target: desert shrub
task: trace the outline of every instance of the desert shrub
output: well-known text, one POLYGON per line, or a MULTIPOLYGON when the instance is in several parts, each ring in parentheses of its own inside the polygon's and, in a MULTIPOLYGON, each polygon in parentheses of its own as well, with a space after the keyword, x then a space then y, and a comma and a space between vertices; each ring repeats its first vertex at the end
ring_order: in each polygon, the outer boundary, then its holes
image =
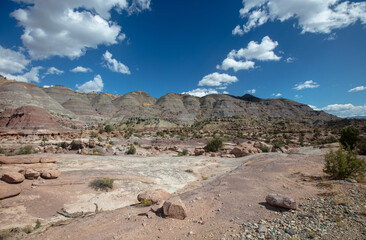
POLYGON ((25 146, 20 148, 16 153, 16 155, 21 155, 32 154, 32 149, 33 149, 31 145, 27 145, 25 146))
POLYGON ((36 230, 40 228, 41 227, 41 223, 39 219, 37 219, 36 224, 33 229, 36 230))
POLYGON ((114 145, 114 142, 113 141, 109 141, 110 146, 111 145, 114 145))
POLYGON ((136 141, 134 141, 133 144, 137 146, 139 146, 139 143, 136 141))
POLYGON ((134 145, 131 144, 129 150, 128 148, 127 154, 131 154, 132 155, 136 153, 136 149, 134 145))
POLYGON ((181 141, 183 141, 188 137, 185 135, 181 135, 180 138, 181 141))
POLYGON ((357 157, 358 156, 356 151, 350 149, 346 150, 341 146, 337 151, 330 150, 330 152, 325 155, 325 166, 323 170, 326 173, 333 179, 344 179, 350 177, 361 177, 365 174, 366 170, 366 161, 357 157))
POLYGON ((5 154, 7 152, 2 148, 0 146, 0 154, 5 154))
POLYGON ((277 139, 273 139, 275 140, 272 140, 272 144, 274 149, 279 149, 283 147, 284 147, 285 143, 281 140, 277 139))
POLYGON ((99 149, 93 149, 93 154, 96 155, 100 155, 101 156, 102 155, 99 149))
POLYGON ((357 149, 359 154, 362 155, 366 155, 366 137, 362 137, 364 138, 361 138, 357 145, 357 149))
POLYGON ((109 177, 101 179, 96 179, 89 183, 89 187, 90 187, 96 190, 105 190, 112 189, 113 187, 114 179, 108 178, 109 177))
POLYGON ((267 153, 271 151, 271 148, 270 147, 266 145, 262 145, 261 149, 263 153, 264 152, 267 153))
POLYGON ((156 134, 157 136, 164 137, 165 135, 165 133, 163 132, 158 131, 156 134))
POLYGON ((178 152, 178 156, 186 156, 188 154, 188 150, 187 149, 183 149, 183 151, 182 152, 178 152))
POLYGON ((103 128, 102 128, 101 129, 100 128, 98 132, 100 133, 98 134, 103 134, 105 132, 103 128))
POLYGON ((72 125, 71 128, 75 130, 77 129, 77 126, 76 125, 72 125))
POLYGON ((149 199, 142 199, 140 202, 139 206, 144 207, 153 205, 153 202, 149 199))
POLYGON ((207 143, 206 147, 208 151, 212 152, 216 152, 220 150, 223 146, 223 140, 220 138, 214 137, 216 138, 214 138, 207 142, 207 143))
POLYGON ((99 136, 98 139, 99 142, 102 142, 103 141, 102 137, 99 136))
POLYGON ((90 138, 97 138, 98 137, 98 133, 97 133, 93 131, 90 133, 90 138))
POLYGON ((108 133, 109 133, 113 131, 113 129, 111 125, 107 125, 104 127, 104 131, 108 133))
POLYGON ((343 128, 341 132, 341 136, 339 140, 342 145, 347 148, 349 147, 351 151, 352 150, 356 147, 357 142, 361 139, 360 138, 358 129, 353 126, 349 126, 344 128, 343 128))

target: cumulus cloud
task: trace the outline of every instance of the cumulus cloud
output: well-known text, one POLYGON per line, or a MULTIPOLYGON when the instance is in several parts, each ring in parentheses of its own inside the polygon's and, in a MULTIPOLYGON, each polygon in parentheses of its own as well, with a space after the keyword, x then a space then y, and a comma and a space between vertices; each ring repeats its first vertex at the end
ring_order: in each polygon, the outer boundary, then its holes
POLYGON ((204 76, 200 82, 199 80, 198 86, 206 86, 217 87, 226 86, 233 83, 238 81, 237 77, 226 74, 221 74, 216 72, 211 74, 204 76))
POLYGON ((129 74, 131 73, 128 67, 122 63, 118 61, 117 60, 112 58, 112 54, 108 51, 107 51, 103 54, 103 58, 106 62, 106 65, 110 70, 114 72, 118 72, 124 74, 129 74))
POLYGON ((88 93, 93 91, 96 92, 100 92, 103 90, 104 84, 102 79, 100 75, 99 74, 95 76, 94 79, 87 82, 81 85, 82 86, 76 85, 76 86, 78 90, 83 92, 88 93))
POLYGON ((359 86, 354 88, 353 88, 348 91, 349 92, 356 92, 366 90, 366 86, 359 86))
POLYGON ((14 80, 22 82, 34 82, 39 83, 39 70, 43 68, 39 66, 37 67, 32 67, 30 71, 23 74, 16 75, 8 74, 4 74, 3 76, 10 80, 14 80))
POLYGON ((2 48, 4 47, 0 46, 0 72, 2 75, 7 74, 20 73, 24 71, 22 70, 25 70, 27 66, 30 62, 21 52, 14 51, 10 49, 2 48))
POLYGON ((360 106, 353 106, 355 105, 348 103, 350 104, 333 104, 322 108, 321 110, 323 110, 331 114, 333 114, 340 117, 347 117, 362 116, 366 116, 366 105, 360 106))
POLYGON ((295 84, 295 85, 294 89, 298 90, 302 90, 308 88, 318 88, 320 85, 315 82, 311 80, 307 81, 306 81, 302 83, 295 84))
POLYGON ((43 88, 49 88, 55 86, 53 85, 44 85, 43 88))
POLYGON ((235 71, 252 69, 255 65, 255 62, 250 60, 269 61, 277 61, 282 58, 275 54, 273 50, 278 46, 278 42, 271 39, 267 36, 265 36, 260 43, 253 41, 249 42, 246 48, 242 48, 238 50, 233 50, 228 54, 226 59, 222 63, 222 64, 217 66, 217 69, 227 70, 231 68, 235 71))
POLYGON ((18 24, 24 28, 23 34, 21 37, 23 43, 27 48, 32 58, 37 59, 43 59, 52 56, 65 56, 73 59, 82 56, 88 48, 96 48, 102 44, 107 45, 116 44, 119 36, 121 36, 121 27, 116 23, 110 20, 111 15, 110 12, 113 8, 118 12, 129 9, 133 5, 135 9, 143 10, 149 5, 146 0, 135 0, 129 7, 127 0, 107 0, 103 1, 99 0, 80 1, 70 0, 46 0, 17 0, 25 7, 16 10, 10 14, 20 23, 18 24))
POLYGON ((273 93, 272 96, 277 97, 281 97, 283 95, 280 93, 273 93))
POLYGON ((318 111, 322 110, 317 107, 318 106, 311 105, 307 105, 314 110, 318 111))
POLYGON ((186 92, 181 93, 183 94, 187 94, 198 97, 202 97, 210 94, 219 94, 217 93, 219 92, 214 89, 199 88, 186 92))
POLYGON ((64 73, 65 72, 54 67, 50 67, 45 74, 46 75, 54 75, 54 74, 56 75, 60 75, 64 73))
POLYGON ((285 61, 287 63, 293 63, 295 60, 296 59, 292 57, 288 57, 285 61))
POLYGON ((237 35, 241 36, 244 35, 244 30, 240 28, 242 27, 239 25, 237 25, 232 31, 232 35, 237 35))
POLYGON ((150 8, 151 0, 132 0, 132 2, 128 9, 129 14, 131 14, 135 12, 139 13, 140 12, 145 9, 150 10, 150 8))
POLYGON ((256 93, 256 89, 250 89, 252 90, 248 90, 246 91, 250 94, 255 94, 256 93))
POLYGON ((366 24, 366 1, 354 2, 339 0, 298 0, 294 1, 282 0, 243 0, 244 7, 240 11, 241 18, 247 18, 247 21, 242 30, 246 33, 257 27, 262 25, 269 21, 279 21, 283 22, 290 19, 296 19, 299 27, 303 33, 309 32, 314 33, 330 33, 335 29, 344 28, 358 22, 362 24, 366 24))
POLYGON ((90 68, 86 68, 81 66, 79 66, 75 67, 76 68, 70 70, 70 71, 75 73, 79 72, 83 73, 90 72, 94 71, 90 68))

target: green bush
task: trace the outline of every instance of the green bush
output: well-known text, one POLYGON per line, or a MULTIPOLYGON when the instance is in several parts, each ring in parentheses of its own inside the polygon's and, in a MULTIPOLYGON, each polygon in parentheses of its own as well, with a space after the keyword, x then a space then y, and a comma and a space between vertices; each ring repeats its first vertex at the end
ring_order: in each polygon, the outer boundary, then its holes
POLYGON ((98 139, 99 142, 102 142, 103 140, 103 138, 99 136, 98 139))
POLYGON ((266 145, 262 145, 261 150, 263 151, 261 152, 267 153, 271 151, 271 148, 270 147, 266 145))
POLYGON ((344 128, 343 128, 341 132, 341 137, 339 140, 342 145, 347 148, 349 147, 351 151, 352 150, 356 147, 357 142, 361 139, 360 138, 358 129, 353 126, 349 126, 344 128))
POLYGON ((90 138, 97 138, 98 137, 98 133, 97 133, 93 131, 90 133, 90 138))
POLYGON ((114 179, 108 178, 104 178, 102 179, 96 179, 89 183, 89 187, 90 187, 96 190, 105 190, 112 189, 113 187, 114 179))
POLYGON ((366 170, 366 164, 365 160, 358 158, 357 152, 353 150, 345 150, 342 146, 336 151, 330 150, 330 152, 325 155, 325 166, 323 170, 326 173, 333 179, 344 179, 350 177, 361 177, 365 174, 366 170))
POLYGON ((113 129, 111 125, 107 125, 104 127, 104 131, 108 133, 109 133, 113 131, 113 129))
POLYGON ((39 219, 37 219, 36 224, 33 229, 36 230, 40 228, 41 227, 41 223, 39 219))
POLYGON ((135 149, 134 145, 131 144, 129 150, 128 148, 127 154, 128 154, 132 155, 136 153, 136 147, 135 149))
POLYGON ((31 145, 26 145, 28 146, 21 147, 16 153, 16 155, 21 155, 32 154, 32 149, 33 149, 31 145))
POLYGON ((7 152, 2 148, 0 146, 0 154, 5 154, 7 152))
POLYGON ((207 142, 207 143, 206 147, 208 151, 212 152, 216 152, 220 150, 223 146, 223 142, 221 138, 218 138, 216 137, 214 138, 207 142))
POLYGON ((274 149, 279 149, 285 146, 285 143, 281 140, 277 139, 273 139, 275 140, 272 140, 272 144, 274 149))

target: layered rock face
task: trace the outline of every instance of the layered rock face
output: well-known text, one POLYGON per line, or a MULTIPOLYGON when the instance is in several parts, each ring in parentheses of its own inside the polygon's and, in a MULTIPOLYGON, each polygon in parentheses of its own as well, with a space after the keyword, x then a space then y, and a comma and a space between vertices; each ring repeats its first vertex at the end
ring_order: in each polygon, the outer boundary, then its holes
POLYGON ((188 124, 192 124, 198 121, 216 117, 220 118, 238 116, 269 120, 273 118, 287 120, 314 122, 334 120, 338 118, 321 111, 315 111, 306 105, 286 99, 260 99, 248 94, 241 97, 219 94, 210 95, 200 98, 188 95, 177 94, 169 93, 157 99, 142 91, 131 92, 124 95, 115 95, 104 93, 85 93, 77 92, 62 86, 57 86, 49 88, 41 88, 33 84, 8 81, 0 77, 0 113, 10 108, 14 109, 28 105, 37 106, 55 115, 88 122, 123 122, 133 118, 137 118, 145 120, 150 119, 164 120, 170 122, 188 124))

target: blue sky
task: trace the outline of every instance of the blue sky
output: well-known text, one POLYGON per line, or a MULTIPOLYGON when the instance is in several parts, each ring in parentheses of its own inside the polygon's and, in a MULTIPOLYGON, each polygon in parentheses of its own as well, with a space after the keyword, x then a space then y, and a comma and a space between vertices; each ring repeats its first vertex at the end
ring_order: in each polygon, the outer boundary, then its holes
POLYGON ((123 94, 140 89, 157 98, 169 93, 186 93, 199 96, 211 93, 226 93, 236 96, 241 96, 247 93, 263 98, 285 97, 340 116, 366 115, 366 1, 316 0, 244 0, 220 1, 180 0, 169 1, 155 0, 47 0, 5 0, 0 3, 0 27, 2 35, 0 39, 0 73, 10 79, 34 83, 40 86, 64 85, 75 90, 104 92, 123 94))

